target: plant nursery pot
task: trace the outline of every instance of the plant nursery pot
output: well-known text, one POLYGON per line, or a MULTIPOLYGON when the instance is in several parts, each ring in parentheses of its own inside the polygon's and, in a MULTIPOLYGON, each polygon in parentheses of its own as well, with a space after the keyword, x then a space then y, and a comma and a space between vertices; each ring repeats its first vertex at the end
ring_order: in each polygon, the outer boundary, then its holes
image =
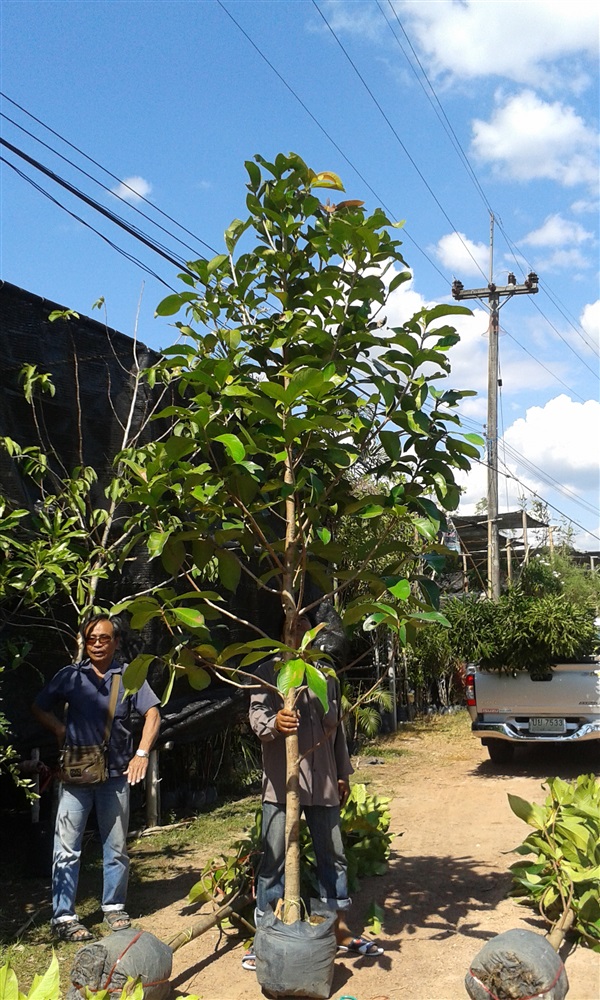
POLYGON ((170 947, 150 933, 131 928, 109 934, 100 940, 84 946, 76 953, 71 973, 71 983, 66 1000, 80 1000, 86 986, 90 996, 108 989, 110 997, 120 994, 129 977, 140 978, 144 988, 144 1000, 166 1000, 171 994, 169 979, 172 968, 172 952, 170 947))
POLYGON ((523 929, 513 929, 494 937, 477 953, 465 978, 466 989, 472 1000, 531 1000, 535 997, 541 997, 545 1000, 563 1000, 569 988, 566 972, 561 958, 544 937, 531 931, 523 929))
POLYGON ((274 997, 290 997, 299 996, 325 1000, 330 997, 334 971, 334 965, 337 946, 335 931, 336 913, 322 908, 318 901, 311 901, 311 919, 298 921, 292 924, 284 924, 269 907, 258 924, 254 942, 257 980, 262 988, 274 997))

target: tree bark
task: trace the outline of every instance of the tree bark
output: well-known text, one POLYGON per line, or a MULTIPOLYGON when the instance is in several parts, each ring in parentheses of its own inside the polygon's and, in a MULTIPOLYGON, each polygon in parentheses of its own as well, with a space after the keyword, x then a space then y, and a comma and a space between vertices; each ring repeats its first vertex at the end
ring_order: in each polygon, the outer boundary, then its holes
MULTIPOLYGON (((299 839, 300 827, 299 766, 298 737, 296 733, 286 737, 286 815, 285 838, 286 851, 285 862, 285 899, 282 915, 284 923, 291 924, 301 919, 300 870, 300 844, 299 839)), ((293 688, 285 698, 285 708, 293 709, 296 692, 293 688)))

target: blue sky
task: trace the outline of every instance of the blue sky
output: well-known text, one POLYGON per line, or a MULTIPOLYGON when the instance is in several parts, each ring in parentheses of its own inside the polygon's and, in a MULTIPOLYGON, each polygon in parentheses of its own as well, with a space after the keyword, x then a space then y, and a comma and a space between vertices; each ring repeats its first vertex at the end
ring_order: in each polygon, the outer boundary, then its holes
MULTIPOLYGON (((488 284, 490 210, 495 214, 494 281, 504 285, 510 269, 520 282, 532 267, 540 275, 540 294, 512 299, 501 311, 499 420, 500 510, 514 507, 520 494, 548 501, 553 519, 572 518, 579 547, 600 549, 599 457, 600 453, 598 249, 598 14, 586 0, 475 0, 333 2, 305 0, 158 2, 151 0, 2 0, 0 25, 2 112, 2 137, 185 259, 222 251, 222 233, 234 217, 244 217, 245 158, 295 150, 316 170, 333 170, 342 177, 349 197, 363 199, 370 210, 381 204, 394 219, 406 219, 404 251, 414 279, 396 293, 387 318, 402 321, 424 304, 448 300, 454 276, 470 289, 488 284), (150 201, 139 200, 114 178, 124 181, 150 201), (168 232, 135 213, 140 208, 168 232), (93 176, 86 177, 56 152, 93 176)), ((1 155, 66 207, 159 277, 146 273, 2 163, 0 277, 84 314, 104 295, 110 325, 138 338, 158 349, 175 339, 167 321, 153 318, 155 305, 177 282, 177 268, 107 221, 5 147, 1 155)), ((454 357, 452 384, 480 392, 463 410, 467 430, 481 429, 486 417, 487 312, 475 302, 474 317, 457 322, 462 339, 454 357)), ((485 494, 485 470, 479 465, 465 481, 465 513, 485 494)))

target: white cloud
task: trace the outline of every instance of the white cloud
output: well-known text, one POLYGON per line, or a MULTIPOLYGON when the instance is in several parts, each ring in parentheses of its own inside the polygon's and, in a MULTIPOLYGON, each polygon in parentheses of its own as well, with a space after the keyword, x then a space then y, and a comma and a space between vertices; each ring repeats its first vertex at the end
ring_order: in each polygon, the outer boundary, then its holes
POLYGON ((490 121, 473 120, 472 152, 482 162, 491 163, 498 174, 510 179, 529 181, 536 179, 551 179, 567 187, 579 184, 598 185, 598 136, 572 108, 559 102, 544 102, 528 89, 499 103, 490 121))
POLYGON ((459 3, 452 0, 417 3, 404 0, 395 4, 398 13, 428 58, 430 71, 442 77, 469 79, 498 75, 522 84, 534 85, 538 88, 567 88, 577 94, 590 83, 585 60, 595 60, 598 46, 598 13, 594 4, 578 2, 570 5, 567 12, 561 0, 532 0, 508 3, 503 0, 463 0, 459 3))
POLYGON ((130 202, 134 203, 138 201, 142 198, 147 198, 152 190, 152 185, 141 176, 134 175, 126 178, 116 187, 112 189, 114 194, 118 197, 130 202))
POLYGON ((475 243, 462 233, 455 232, 441 237, 433 251, 445 268, 454 275, 479 275, 486 284, 485 276, 489 268, 489 247, 481 243, 475 243))
POLYGON ((580 272, 587 269, 591 266, 589 260, 576 248, 568 249, 556 250, 548 256, 536 259, 536 266, 538 270, 548 273, 568 270, 571 277, 575 277, 580 272))
POLYGON ((571 211, 575 214, 593 214, 598 216, 599 204, 597 199, 579 199, 571 204, 571 211))
POLYGON ((584 331, 593 342, 598 343, 600 340, 600 299, 594 302, 585 306, 580 318, 580 323, 584 331))
POLYGON ((575 402, 563 394, 549 400, 543 407, 535 406, 527 409, 525 417, 519 419, 506 431, 504 438, 509 445, 562 485, 577 492, 600 489, 600 474, 598 464, 597 442, 600 438, 600 402, 591 399, 583 403, 575 402))
POLYGON ((526 235, 520 242, 534 246, 544 246, 548 247, 561 246, 568 244, 581 244, 593 238, 593 234, 585 229, 581 224, 564 219, 560 214, 554 214, 547 217, 542 226, 526 235))

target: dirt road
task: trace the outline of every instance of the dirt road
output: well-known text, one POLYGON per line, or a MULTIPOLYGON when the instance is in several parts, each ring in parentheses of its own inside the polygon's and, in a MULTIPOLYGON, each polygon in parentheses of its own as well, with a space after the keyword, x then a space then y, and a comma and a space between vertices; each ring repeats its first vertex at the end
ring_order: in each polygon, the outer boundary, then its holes
MULTIPOLYGON (((385 911, 385 927, 380 939, 386 951, 378 961, 337 959, 332 1000, 345 996, 361 1000, 465 1000, 464 976, 472 958, 487 939, 514 926, 542 930, 534 912, 505 897, 511 880, 507 870, 516 857, 508 852, 523 840, 529 829, 508 809, 507 792, 542 802, 541 780, 556 773, 566 778, 594 769, 593 753, 572 747, 558 751, 521 751, 510 770, 504 772, 490 763, 478 740, 471 737, 466 714, 441 720, 414 731, 403 731, 391 740, 404 751, 401 756, 361 763, 355 780, 367 780, 371 790, 392 796, 391 827, 397 834, 388 872, 383 877, 366 880, 354 898, 353 923, 358 930, 373 898, 385 911)), ((173 981, 178 995, 195 994, 204 1000, 258 1000, 262 995, 254 974, 241 969, 242 944, 239 936, 221 936, 215 929, 175 953, 173 981)), ((597 953, 577 947, 567 954, 566 965, 570 983, 569 1000, 597 1000, 600 996, 600 964, 597 953)), ((138 924, 165 940, 182 927, 181 902, 139 920, 138 924)))

